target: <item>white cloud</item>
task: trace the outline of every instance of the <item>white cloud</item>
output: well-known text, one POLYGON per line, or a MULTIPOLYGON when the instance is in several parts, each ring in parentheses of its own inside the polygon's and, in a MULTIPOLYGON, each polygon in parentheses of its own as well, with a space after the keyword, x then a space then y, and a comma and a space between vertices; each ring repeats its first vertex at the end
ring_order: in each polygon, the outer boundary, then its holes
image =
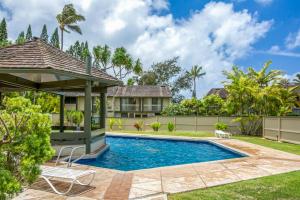
POLYGON ((274 55, 280 56, 291 57, 300 58, 300 53, 296 53, 289 50, 283 49, 282 49, 277 45, 272 46, 269 50, 265 51, 257 50, 254 52, 258 53, 274 55))
POLYGON ((294 49, 298 47, 300 47, 300 30, 299 28, 298 32, 294 33, 291 33, 287 36, 286 41, 286 47, 289 49, 294 49))
POLYGON ((262 5, 269 5, 274 1, 272 0, 256 0, 254 1, 262 5))
MULTIPOLYGON (((82 36, 74 33, 66 35, 66 47, 77 39, 89 41, 90 46, 98 44, 107 44, 113 47, 125 46, 135 58, 140 57, 147 68, 154 62, 156 62, 176 56, 180 56, 180 63, 184 68, 189 69, 192 65, 199 64, 203 66, 207 73, 205 77, 198 81, 198 94, 204 94, 212 87, 219 86, 223 78, 222 71, 230 68, 233 63, 239 58, 243 57, 252 49, 252 45, 265 35, 271 25, 271 21, 258 21, 255 16, 245 10, 241 11, 235 11, 232 4, 210 2, 202 10, 196 11, 188 18, 183 20, 177 21, 171 13, 161 16, 160 11, 168 11, 168 0, 90 0, 86 3, 79 0, 73 1, 76 8, 86 17, 86 21, 81 24, 83 32, 82 36)), ((51 2, 32 0, 27 0, 25 5, 16 1, 6 0, 2 0, 2 4, 9 8, 12 14, 12 18, 8 22, 11 37, 15 38, 21 30, 24 30, 29 23, 32 24, 34 34, 39 36, 43 23, 47 24, 49 32, 53 30, 56 25, 55 15, 61 10, 65 2, 60 0, 52 0, 51 2)), ((0 16, 4 14, 0 11, 0 16)))

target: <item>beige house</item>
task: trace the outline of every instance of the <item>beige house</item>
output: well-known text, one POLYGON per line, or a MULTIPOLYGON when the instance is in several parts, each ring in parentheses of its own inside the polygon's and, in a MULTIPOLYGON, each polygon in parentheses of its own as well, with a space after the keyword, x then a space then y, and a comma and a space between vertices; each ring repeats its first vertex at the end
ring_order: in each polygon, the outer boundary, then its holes
POLYGON ((169 87, 165 86, 118 86, 114 87, 108 88, 107 95, 107 117, 148 117, 158 115, 161 113, 162 109, 170 104, 172 95, 169 87))
MULTIPOLYGON (((172 95, 169 87, 165 86, 117 86, 115 87, 111 87, 107 89, 106 116, 109 117, 148 117, 158 115, 160 114, 163 108, 170 104, 172 95)), ((65 106, 66 110, 77 110, 84 111, 84 93, 67 92, 64 93, 65 99, 65 106)), ((92 112, 94 116, 97 116, 97 98, 99 98, 99 94, 92 94, 92 112)))

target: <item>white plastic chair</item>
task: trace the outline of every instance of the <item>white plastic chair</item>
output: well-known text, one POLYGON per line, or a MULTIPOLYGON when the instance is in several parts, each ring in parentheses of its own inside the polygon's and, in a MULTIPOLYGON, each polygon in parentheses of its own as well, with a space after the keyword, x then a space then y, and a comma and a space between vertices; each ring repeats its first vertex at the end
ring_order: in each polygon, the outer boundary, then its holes
POLYGON ((228 138, 229 140, 230 136, 230 133, 222 131, 223 130, 215 130, 215 136, 219 138, 228 138))

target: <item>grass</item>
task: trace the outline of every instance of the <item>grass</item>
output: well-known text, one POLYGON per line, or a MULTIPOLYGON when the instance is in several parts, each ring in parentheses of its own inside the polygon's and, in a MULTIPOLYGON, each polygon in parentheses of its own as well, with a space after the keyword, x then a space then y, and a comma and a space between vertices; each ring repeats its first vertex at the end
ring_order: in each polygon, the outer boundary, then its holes
POLYGON ((300 145, 296 144, 287 143, 283 142, 279 142, 266 139, 260 137, 248 136, 234 136, 233 138, 252 143, 267 147, 279 150, 300 155, 300 145))
POLYGON ((234 199, 236 200, 240 199, 247 200, 273 200, 277 199, 286 200, 293 200, 300 199, 300 171, 277 175, 250 180, 240 182, 226 185, 203 189, 198 190, 190 192, 170 195, 168 199, 173 200, 230 200, 234 199))

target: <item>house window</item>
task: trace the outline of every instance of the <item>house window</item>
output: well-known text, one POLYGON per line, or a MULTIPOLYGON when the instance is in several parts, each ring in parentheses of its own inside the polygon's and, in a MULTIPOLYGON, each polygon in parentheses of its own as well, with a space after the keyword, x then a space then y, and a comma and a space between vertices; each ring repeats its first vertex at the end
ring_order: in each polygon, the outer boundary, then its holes
POLYGON ((121 110, 124 111, 137 111, 139 110, 139 106, 138 102, 136 98, 122 98, 121 101, 121 110))
POLYGON ((152 105, 158 105, 159 99, 157 98, 152 98, 152 105))
POLYGON ((76 97, 65 97, 65 104, 76 104, 76 97))
POLYGON ((162 99, 156 98, 152 98, 152 111, 155 112, 160 112, 161 110, 161 101, 160 100, 162 99))

